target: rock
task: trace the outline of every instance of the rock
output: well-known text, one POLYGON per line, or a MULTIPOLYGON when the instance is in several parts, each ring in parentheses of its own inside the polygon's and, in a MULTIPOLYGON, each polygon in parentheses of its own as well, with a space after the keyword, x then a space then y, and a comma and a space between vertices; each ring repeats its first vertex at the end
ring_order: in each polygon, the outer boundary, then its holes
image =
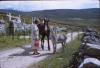
POLYGON ((83 50, 85 55, 87 55, 95 57, 100 57, 100 45, 98 45, 87 43, 84 48, 84 50, 83 50))
POLYGON ((88 43, 95 44, 99 45, 100 43, 100 39, 94 36, 85 36, 82 40, 82 42, 87 42, 88 43))
POLYGON ((100 68, 100 60, 99 60, 95 58, 85 58, 87 59, 83 59, 85 60, 80 64, 78 68, 100 68))

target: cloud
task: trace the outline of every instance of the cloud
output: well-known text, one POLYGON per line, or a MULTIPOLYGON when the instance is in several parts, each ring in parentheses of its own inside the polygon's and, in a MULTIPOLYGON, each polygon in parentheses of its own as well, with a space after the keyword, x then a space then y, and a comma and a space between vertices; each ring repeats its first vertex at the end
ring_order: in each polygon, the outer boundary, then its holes
POLYGON ((8 8, 12 9, 24 11, 32 11, 39 10, 54 9, 76 9, 91 8, 99 8, 99 1, 97 0, 67 0, 65 1, 0 1, 0 9, 10 9, 8 8))

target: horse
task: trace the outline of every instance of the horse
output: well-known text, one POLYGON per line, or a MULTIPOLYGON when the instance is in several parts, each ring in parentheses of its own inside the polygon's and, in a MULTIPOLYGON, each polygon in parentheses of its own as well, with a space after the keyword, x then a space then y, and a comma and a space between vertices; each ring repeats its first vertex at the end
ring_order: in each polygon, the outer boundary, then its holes
POLYGON ((62 45, 62 49, 64 52, 64 50, 66 43, 67 38, 66 35, 61 33, 62 32, 57 30, 60 30, 56 28, 58 27, 52 27, 50 31, 50 34, 51 40, 53 44, 53 53, 57 53, 56 52, 57 43, 61 43, 62 45))
POLYGON ((40 40, 41 38, 41 47, 43 51, 44 49, 44 40, 46 36, 47 38, 48 46, 48 50, 50 50, 49 40, 50 34, 50 29, 48 24, 49 20, 48 19, 44 19, 41 21, 43 22, 37 25, 39 29, 39 36, 41 36, 40 40))

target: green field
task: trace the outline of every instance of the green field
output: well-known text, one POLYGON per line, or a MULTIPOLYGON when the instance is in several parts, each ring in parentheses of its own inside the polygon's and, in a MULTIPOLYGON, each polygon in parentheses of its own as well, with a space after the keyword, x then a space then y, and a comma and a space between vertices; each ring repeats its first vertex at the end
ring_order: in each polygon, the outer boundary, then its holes
POLYGON ((5 49, 18 47, 29 44, 31 41, 31 39, 27 39, 23 38, 22 39, 14 38, 13 40, 11 36, 7 37, 9 36, 2 36, 4 37, 0 37, 0 50, 5 49))
POLYGON ((72 56, 73 53, 77 51, 80 45, 80 41, 77 39, 79 38, 76 39, 73 41, 67 44, 66 49, 65 47, 65 52, 61 52, 60 50, 55 54, 51 56, 50 56, 45 60, 42 61, 37 64, 34 64, 29 67, 30 68, 67 68, 68 65, 70 60, 71 60, 72 56))

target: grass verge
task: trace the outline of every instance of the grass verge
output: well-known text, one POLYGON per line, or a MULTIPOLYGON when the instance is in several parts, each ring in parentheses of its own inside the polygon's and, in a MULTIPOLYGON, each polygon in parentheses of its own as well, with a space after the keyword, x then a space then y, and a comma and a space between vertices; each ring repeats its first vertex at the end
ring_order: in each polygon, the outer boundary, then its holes
POLYGON ((72 56, 72 55, 76 50, 77 52, 78 47, 79 49, 80 44, 80 40, 77 39, 79 38, 76 39, 68 44, 67 45, 65 49, 65 52, 63 52, 59 51, 59 52, 53 55, 48 57, 48 58, 42 61, 37 64, 34 64, 29 67, 30 68, 67 68, 68 65, 70 60, 71 60, 72 56))
POLYGON ((31 39, 24 39, 26 38, 18 39, 16 38, 12 39, 12 37, 8 36, 10 37, 7 36, 3 37, 5 36, 1 37, 0 38, 0 50, 11 48, 18 47, 31 43, 31 39))

